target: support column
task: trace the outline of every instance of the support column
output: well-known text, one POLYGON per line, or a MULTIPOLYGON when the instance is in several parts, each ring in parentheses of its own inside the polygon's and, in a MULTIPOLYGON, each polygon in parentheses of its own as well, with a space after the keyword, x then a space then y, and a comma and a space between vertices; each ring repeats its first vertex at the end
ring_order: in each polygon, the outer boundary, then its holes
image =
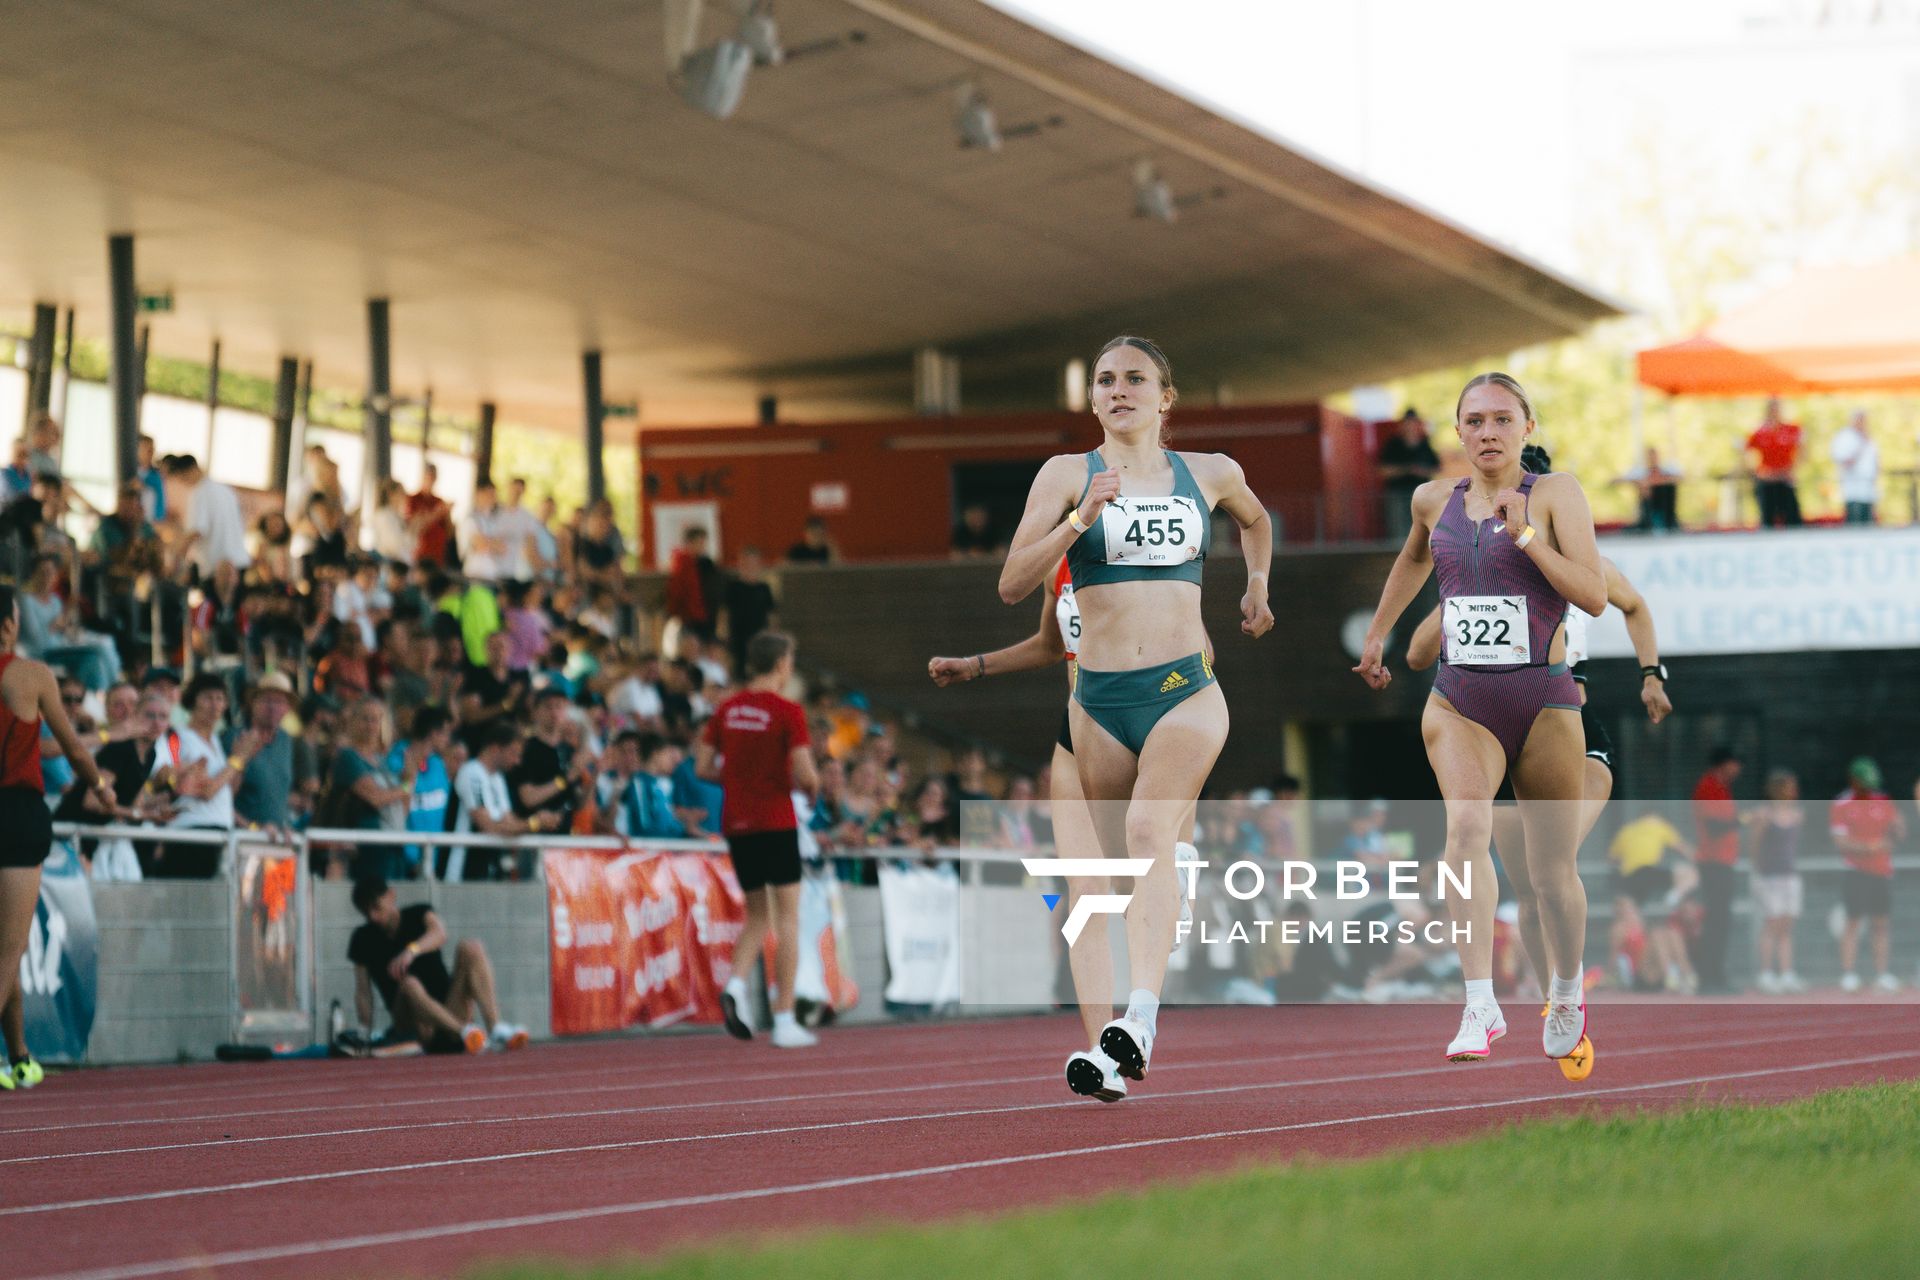
POLYGON ((377 493, 379 484, 391 476, 391 389, 389 299, 377 298, 368 301, 369 349, 369 374, 366 417, 366 436, 369 452, 366 465, 367 482, 363 486, 368 493, 377 493))
POLYGON ((313 373, 313 363, 310 359, 301 363, 295 409, 293 430, 289 450, 289 458, 304 458, 310 417, 313 373))
POLYGON ((75 310, 70 305, 66 311, 63 343, 60 359, 60 377, 53 411, 57 420, 65 426, 69 388, 71 383, 71 370, 74 341, 75 310))
POLYGON ((119 485, 134 479, 137 471, 138 401, 142 379, 138 370, 134 319, 136 302, 134 275, 134 241, 130 233, 109 236, 110 320, 110 358, 109 379, 114 428, 115 478, 119 485))
POLYGON ((140 425, 143 418, 144 402, 147 386, 151 326, 150 322, 141 324, 139 328, 137 352, 137 381, 136 428, 140 425))
POLYGON ((433 427, 433 390, 429 386, 425 391, 422 398, 420 451, 423 466, 430 461, 431 443, 431 435, 433 427))
POLYGON ((604 499, 606 488, 604 466, 604 423, 605 409, 602 381, 602 353, 590 350, 583 355, 585 406, 585 438, 589 504, 604 499))
POLYGON ((292 357, 282 357, 279 362, 272 417, 271 489, 284 497, 290 484, 293 449, 294 423, 298 395, 299 361, 292 357))
POLYGON ((34 322, 29 345, 29 363, 24 420, 30 423, 35 414, 49 411, 55 340, 58 317, 57 306, 47 303, 35 303, 34 322))
POLYGON ((205 458, 210 471, 215 442, 215 431, 219 401, 221 369, 221 343, 217 337, 212 343, 210 357, 206 401, 208 412, 205 458))
POLYGON ((493 461, 496 414, 496 404, 489 401, 480 403, 476 448, 476 460, 475 464, 476 484, 490 481, 493 461))

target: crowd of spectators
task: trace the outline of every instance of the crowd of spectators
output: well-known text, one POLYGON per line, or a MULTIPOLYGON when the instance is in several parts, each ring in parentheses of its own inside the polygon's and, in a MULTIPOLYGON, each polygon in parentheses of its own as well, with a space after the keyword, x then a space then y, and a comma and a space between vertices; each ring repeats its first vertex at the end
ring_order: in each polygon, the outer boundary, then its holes
MULTIPOLYGON (((552 497, 530 503, 524 481, 481 482, 459 516, 430 464, 416 493, 388 480, 364 514, 350 510, 338 467, 321 446, 309 448, 285 504, 246 520, 240 496, 187 456, 158 457, 143 437, 137 474, 105 514, 83 507, 59 474, 59 427, 43 416, 16 447, 0 529, 23 579, 21 651, 62 671, 63 702, 114 783, 114 805, 80 793, 50 736, 42 749, 49 801, 61 821, 155 827, 154 839, 82 841, 97 878, 204 877, 218 872, 220 847, 165 837, 167 832, 256 829, 269 839, 301 829, 503 835, 564 833, 702 839, 719 833, 721 788, 695 771, 691 742, 740 677, 747 639, 778 624, 778 601, 760 553, 748 548, 726 569, 708 555, 706 530, 690 530, 675 557, 662 610, 637 607, 624 570, 629 554, 605 501, 560 520, 552 497), (94 522, 83 547, 65 531, 83 515, 94 522)), ((960 838, 959 799, 1001 790, 979 753, 920 769, 903 762, 900 732, 856 694, 813 693, 806 700, 824 782, 807 806, 807 844, 814 855, 895 845, 928 849, 960 838)), ((375 840, 311 848, 316 874, 406 880, 425 871, 465 881, 534 875, 530 853, 493 844, 421 846, 375 840)), ((828 563, 836 555, 823 522, 813 520, 785 557, 790 565, 828 563)), ((870 875, 870 863, 847 861, 847 875, 870 875)))

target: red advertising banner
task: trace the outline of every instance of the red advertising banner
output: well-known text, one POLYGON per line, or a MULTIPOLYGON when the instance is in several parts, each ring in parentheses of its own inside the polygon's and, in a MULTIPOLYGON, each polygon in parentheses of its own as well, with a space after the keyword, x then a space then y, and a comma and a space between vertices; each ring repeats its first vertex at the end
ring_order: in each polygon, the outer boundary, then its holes
MULTIPOLYGON (((554 1035, 582 1034, 638 1026, 662 1027, 680 1022, 720 1023, 720 992, 732 975, 734 946, 745 920, 744 898, 727 856, 675 850, 641 849, 610 851, 548 849, 544 855, 550 914, 551 1023, 554 1035)), ((817 959, 803 952, 796 991, 843 1011, 858 1001, 858 987, 842 973, 837 962, 838 899, 830 886, 809 881, 803 888, 801 936, 817 938, 817 959)), ((765 955, 771 967, 776 940, 769 936, 765 955)))
POLYGON ((731 974, 731 947, 745 918, 741 892, 726 858, 692 852, 549 850, 543 855, 549 892, 552 1032, 560 1036, 636 1026, 663 1026, 682 1021, 720 1022, 718 991, 731 974))

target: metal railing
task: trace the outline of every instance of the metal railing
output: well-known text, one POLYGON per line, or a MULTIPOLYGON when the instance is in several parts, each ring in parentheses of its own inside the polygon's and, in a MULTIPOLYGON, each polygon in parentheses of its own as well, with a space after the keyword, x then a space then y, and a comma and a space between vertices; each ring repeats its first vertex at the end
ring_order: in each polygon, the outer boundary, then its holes
MULTIPOLYGON (((419 847, 426 851, 462 847, 533 853, 531 883, 544 880, 541 851, 548 849, 726 854, 726 846, 718 840, 658 839, 584 835, 498 836, 475 833, 407 832, 329 828, 288 831, 260 828, 210 829, 118 824, 54 823, 54 837, 78 854, 83 842, 124 841, 221 849, 220 857, 210 877, 156 879, 163 884, 226 882, 228 915, 227 978, 230 1038, 241 1042, 292 1037, 303 1041, 312 1034, 320 999, 320 974, 316 948, 315 874, 310 871, 312 855, 333 846, 419 847), (255 948, 270 948, 277 939, 253 928, 255 910, 265 903, 255 892, 264 886, 268 861, 295 859, 287 919, 292 965, 281 1001, 248 988, 248 977, 257 971, 255 948)), ((873 861, 933 859, 967 865, 969 884, 981 884, 988 864, 1018 864, 1021 855, 1007 850, 972 847, 929 851, 909 846, 826 851, 826 858, 873 861)), ((434 875, 436 860, 428 851, 421 857, 419 883, 448 883, 434 875)))

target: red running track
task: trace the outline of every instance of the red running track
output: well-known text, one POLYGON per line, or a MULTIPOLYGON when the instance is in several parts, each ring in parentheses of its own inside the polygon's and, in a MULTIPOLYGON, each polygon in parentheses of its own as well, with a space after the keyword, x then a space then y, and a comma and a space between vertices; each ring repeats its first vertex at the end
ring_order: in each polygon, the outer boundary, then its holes
POLYGON ((1920 1023, 1907 1008, 1859 1005, 1597 1006, 1598 1067, 1587 1083, 1571 1085, 1537 1052, 1531 1007, 1511 1009, 1513 1031, 1488 1063, 1452 1067, 1440 1057, 1458 1013, 1442 1006, 1168 1009, 1150 1080, 1113 1107, 1070 1097, 1060 1076, 1078 1021, 1065 1017, 827 1031, 820 1049, 790 1054, 709 1035, 555 1045, 475 1058, 200 1066, 69 1073, 28 1094, 0 1095, 0 1233, 12 1277, 440 1275, 505 1256, 642 1254, 739 1233, 1008 1210, 1308 1152, 1351 1157, 1458 1138, 1514 1119, 1725 1098, 1774 1102, 1845 1084, 1920 1076, 1920 1023))

